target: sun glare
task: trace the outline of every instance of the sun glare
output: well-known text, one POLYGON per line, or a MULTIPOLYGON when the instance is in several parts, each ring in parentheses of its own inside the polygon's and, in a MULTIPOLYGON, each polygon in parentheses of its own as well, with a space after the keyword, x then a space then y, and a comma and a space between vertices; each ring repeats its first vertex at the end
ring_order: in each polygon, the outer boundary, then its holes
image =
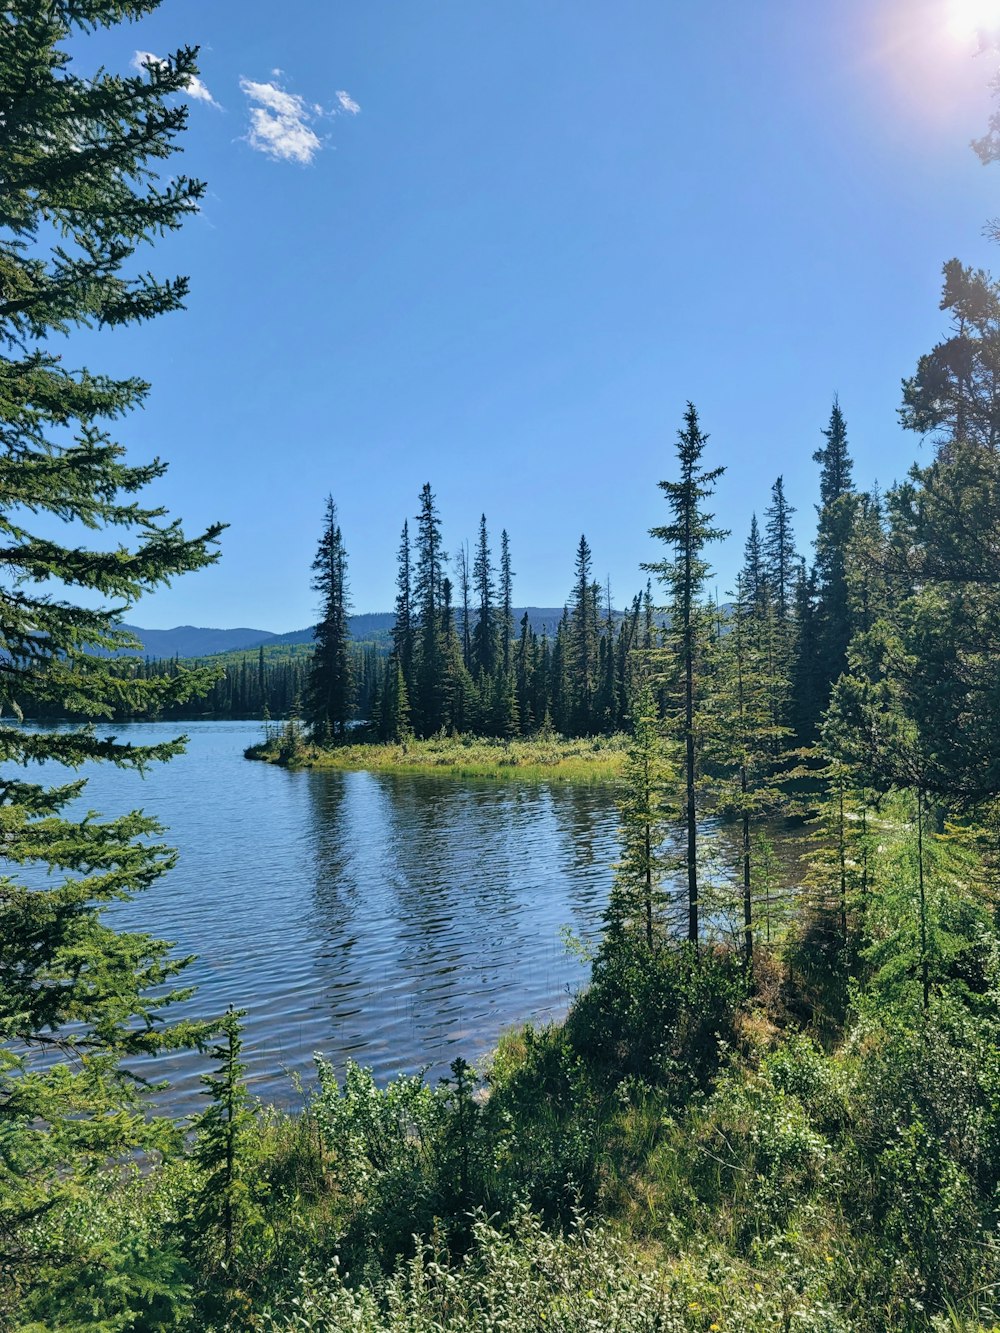
POLYGON ((948 13, 947 22, 948 30, 955 40, 963 42, 974 42, 987 36, 994 36, 1000 28, 1000 0, 947 0, 948 13))

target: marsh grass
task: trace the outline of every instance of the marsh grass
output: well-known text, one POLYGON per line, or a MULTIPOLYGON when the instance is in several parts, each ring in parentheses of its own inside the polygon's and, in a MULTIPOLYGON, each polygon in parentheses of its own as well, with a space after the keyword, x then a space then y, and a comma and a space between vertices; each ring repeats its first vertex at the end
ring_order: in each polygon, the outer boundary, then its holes
POLYGON ((624 765, 626 737, 619 736, 566 739, 556 736, 507 740, 473 737, 438 737, 395 744, 356 744, 323 748, 304 742, 291 750, 279 736, 247 750, 246 757, 287 766, 400 773, 430 773, 459 778, 481 778, 493 780, 556 781, 597 784, 615 782, 620 776, 624 765))

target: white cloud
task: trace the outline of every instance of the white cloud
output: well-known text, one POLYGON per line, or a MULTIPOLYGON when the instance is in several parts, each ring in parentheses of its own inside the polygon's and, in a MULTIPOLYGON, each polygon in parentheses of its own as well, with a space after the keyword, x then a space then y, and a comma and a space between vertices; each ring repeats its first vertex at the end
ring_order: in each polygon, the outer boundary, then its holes
POLYGON ((322 113, 322 108, 308 106, 300 96, 289 93, 274 83, 260 83, 241 77, 240 86, 252 105, 249 109, 250 125, 247 140, 252 148, 275 159, 309 164, 323 145, 309 123, 322 113))
POLYGON ((336 96, 341 108, 346 112, 352 115, 358 114, 361 109, 359 104, 344 90, 337 90, 336 96))
MULTIPOLYGON (((211 105, 218 107, 219 105, 202 80, 192 74, 185 85, 187 94, 194 99, 206 102, 211 105)), ((135 51, 132 62, 133 68, 141 71, 147 66, 161 67, 167 65, 167 61, 149 52, 135 51)))

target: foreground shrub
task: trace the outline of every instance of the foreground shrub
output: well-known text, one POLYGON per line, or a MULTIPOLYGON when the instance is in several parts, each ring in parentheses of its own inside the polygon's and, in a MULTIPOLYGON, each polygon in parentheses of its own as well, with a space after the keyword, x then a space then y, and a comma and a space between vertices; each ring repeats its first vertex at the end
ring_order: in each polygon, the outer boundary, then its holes
POLYGON ((839 1317, 826 1299, 824 1276, 792 1264, 788 1275, 767 1290, 752 1272, 699 1253, 662 1269, 654 1267, 604 1227, 588 1228, 579 1216, 566 1234, 550 1234, 532 1214, 522 1210, 509 1228, 498 1229, 480 1216, 473 1225, 473 1245, 461 1264, 451 1265, 438 1245, 428 1243, 384 1283, 354 1288, 336 1265, 323 1275, 303 1275, 300 1290, 288 1309, 269 1313, 261 1323, 268 1333, 336 1333, 340 1330, 368 1333, 528 1333, 554 1329, 559 1333, 687 1333, 732 1330, 753 1333, 785 1328, 810 1333, 851 1333, 856 1326, 839 1317))

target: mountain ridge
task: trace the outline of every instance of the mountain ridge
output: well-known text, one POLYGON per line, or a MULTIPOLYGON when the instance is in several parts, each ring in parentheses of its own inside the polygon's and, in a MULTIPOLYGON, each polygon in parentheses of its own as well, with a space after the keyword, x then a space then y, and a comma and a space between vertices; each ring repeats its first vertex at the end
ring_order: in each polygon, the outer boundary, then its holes
MULTIPOLYGON (((127 655, 144 656, 152 658, 203 657, 227 652, 242 651, 269 645, 289 645, 312 642, 313 626, 280 634, 271 631, 247 627, 227 629, 189 625, 181 625, 166 629, 148 629, 132 624, 123 624, 121 628, 133 634, 143 646, 141 651, 127 655)), ((352 638, 362 642, 377 642, 387 640, 394 620, 394 612, 368 612, 350 616, 349 621, 352 638)), ((563 608, 519 607, 512 611, 516 632, 526 611, 532 628, 539 635, 544 629, 553 635, 563 612, 563 608)), ((622 613, 615 611, 616 621, 622 613)))

